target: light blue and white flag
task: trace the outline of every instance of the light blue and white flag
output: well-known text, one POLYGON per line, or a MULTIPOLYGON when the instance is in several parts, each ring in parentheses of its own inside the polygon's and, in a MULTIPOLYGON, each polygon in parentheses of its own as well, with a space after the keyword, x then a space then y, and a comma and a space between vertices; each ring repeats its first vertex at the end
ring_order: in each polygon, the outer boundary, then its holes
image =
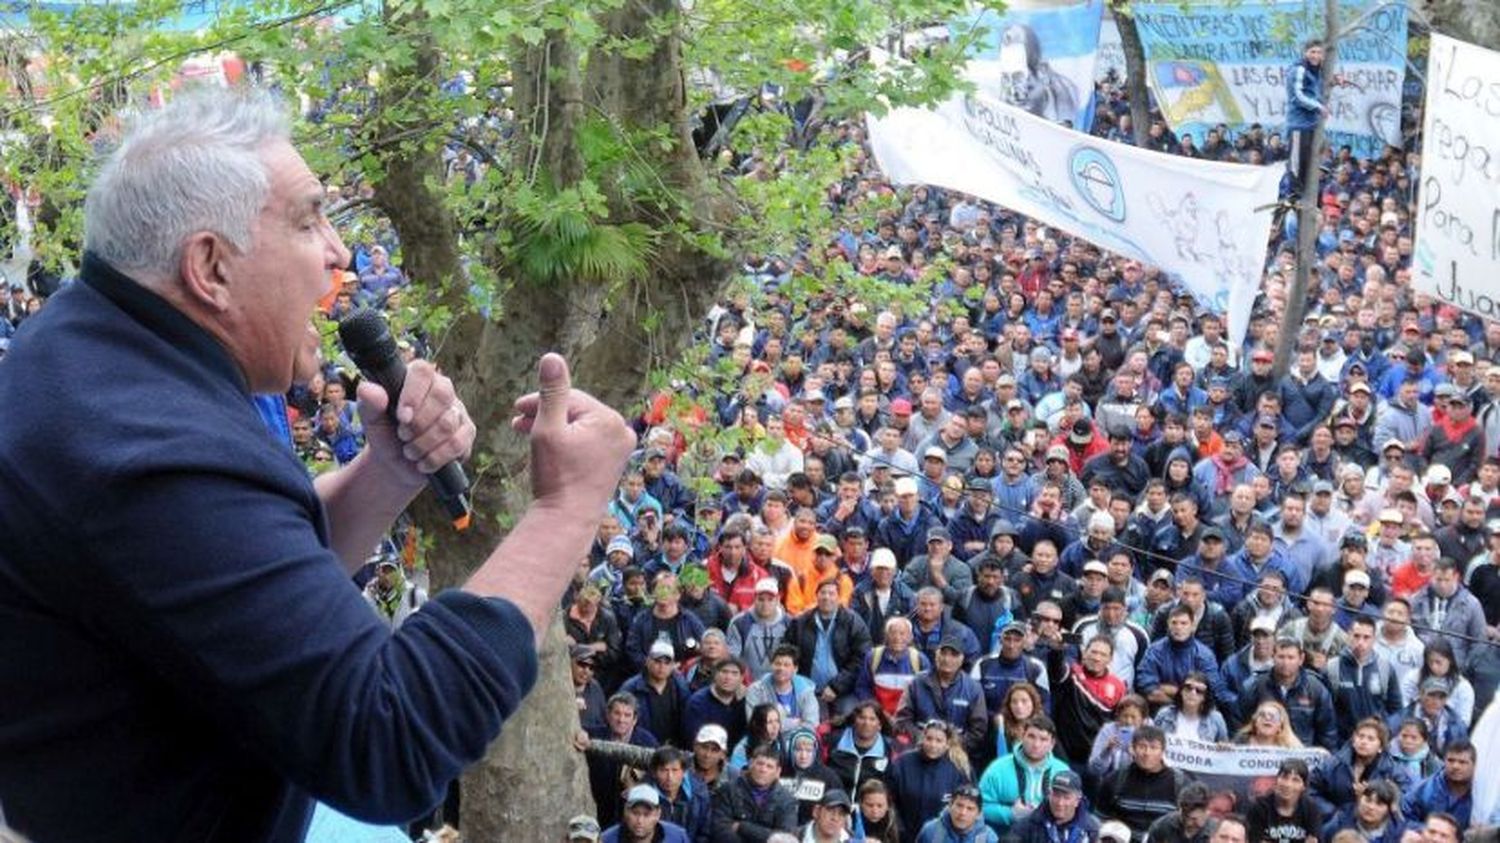
POLYGON ((952 23, 952 39, 957 44, 978 34, 966 73, 984 95, 1017 106, 1048 121, 1068 123, 1085 131, 1091 129, 1096 60, 1103 12, 1103 0, 1012 0, 1001 15, 989 10, 952 23))

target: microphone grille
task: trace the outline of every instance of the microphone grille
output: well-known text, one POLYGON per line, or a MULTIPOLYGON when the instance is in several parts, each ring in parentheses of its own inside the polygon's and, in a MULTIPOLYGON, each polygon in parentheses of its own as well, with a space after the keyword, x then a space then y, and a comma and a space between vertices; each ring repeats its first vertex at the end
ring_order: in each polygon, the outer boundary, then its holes
POLYGON ((339 324, 339 333, 341 342, 348 354, 357 361, 362 357, 382 351, 382 346, 388 344, 393 345, 387 325, 379 313, 370 309, 360 309, 345 317, 339 324))

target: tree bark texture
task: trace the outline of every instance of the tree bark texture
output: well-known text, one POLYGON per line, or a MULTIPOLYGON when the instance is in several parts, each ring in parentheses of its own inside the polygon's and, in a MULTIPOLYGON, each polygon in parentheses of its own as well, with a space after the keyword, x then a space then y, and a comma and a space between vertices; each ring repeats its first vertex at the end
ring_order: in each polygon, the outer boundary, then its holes
POLYGON ((1149 93, 1147 82, 1147 69, 1144 49, 1134 17, 1128 2, 1117 0, 1112 7, 1119 32, 1126 68, 1126 80, 1134 140, 1137 147, 1144 148, 1148 142, 1150 124, 1149 93))

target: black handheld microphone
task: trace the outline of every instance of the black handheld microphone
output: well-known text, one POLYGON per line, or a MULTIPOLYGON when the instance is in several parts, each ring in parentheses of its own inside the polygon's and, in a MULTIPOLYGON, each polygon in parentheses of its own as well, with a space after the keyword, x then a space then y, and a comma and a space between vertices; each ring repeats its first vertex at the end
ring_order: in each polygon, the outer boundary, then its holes
MULTIPOLYGON (((385 320, 374 310, 361 309, 344 318, 338 326, 342 345, 363 376, 385 389, 388 396, 388 414, 394 421, 407 370, 385 320)), ((459 462, 455 460, 443 466, 436 472, 428 476, 429 487, 439 497, 457 529, 467 528, 470 516, 470 506, 467 496, 469 482, 459 462)))

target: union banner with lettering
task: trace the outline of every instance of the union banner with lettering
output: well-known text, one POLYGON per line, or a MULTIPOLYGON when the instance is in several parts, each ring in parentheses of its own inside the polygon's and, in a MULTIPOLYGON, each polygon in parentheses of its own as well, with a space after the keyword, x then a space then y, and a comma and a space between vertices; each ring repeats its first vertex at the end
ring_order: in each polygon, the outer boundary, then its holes
POLYGON ((1280 763, 1289 758, 1302 759, 1311 771, 1322 763, 1328 754, 1323 748, 1288 749, 1258 746, 1222 745, 1173 736, 1168 736, 1165 755, 1167 765, 1187 773, 1208 786, 1212 792, 1228 791, 1234 793, 1239 806, 1271 789, 1280 763))
MULTIPOLYGON (((1302 43, 1325 32, 1321 5, 1295 2, 1239 2, 1212 4, 1171 2, 1133 3, 1132 10, 1147 58, 1147 80, 1172 130, 1201 144, 1208 130, 1221 122, 1236 134, 1257 123, 1272 133, 1284 130, 1286 111, 1286 72, 1301 59, 1302 43)), ((1353 29, 1338 42, 1337 71, 1348 83, 1337 87, 1325 80, 1326 99, 1332 113, 1326 129, 1331 146, 1350 145, 1357 157, 1377 157, 1387 144, 1400 146, 1400 106, 1406 66, 1407 12, 1404 4, 1373 0, 1344 0, 1339 7, 1339 25, 1353 29)))

